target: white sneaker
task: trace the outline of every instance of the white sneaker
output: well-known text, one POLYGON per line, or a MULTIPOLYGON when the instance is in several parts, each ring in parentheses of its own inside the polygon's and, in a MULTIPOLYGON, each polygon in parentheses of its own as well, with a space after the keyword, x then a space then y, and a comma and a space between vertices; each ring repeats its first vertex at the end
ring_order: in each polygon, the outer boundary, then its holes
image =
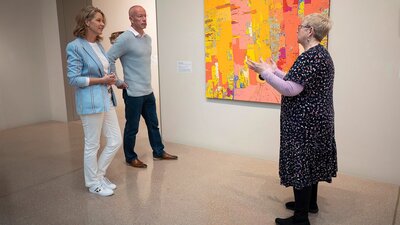
POLYGON ((112 190, 114 190, 118 187, 113 183, 108 179, 109 178, 103 177, 100 181, 100 182, 102 186, 112 190))
POLYGON ((90 188, 89 187, 89 192, 96 194, 97 194, 104 197, 106 196, 110 196, 114 194, 113 190, 110 189, 106 187, 104 187, 101 185, 97 186, 94 186, 90 188))

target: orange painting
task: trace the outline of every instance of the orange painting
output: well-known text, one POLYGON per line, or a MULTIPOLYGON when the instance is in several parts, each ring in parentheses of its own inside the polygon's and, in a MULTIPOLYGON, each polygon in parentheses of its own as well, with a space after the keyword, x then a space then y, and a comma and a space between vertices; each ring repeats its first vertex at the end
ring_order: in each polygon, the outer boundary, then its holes
MULTIPOLYGON (((297 41, 297 27, 304 15, 319 12, 329 15, 329 0, 205 0, 204 8, 205 12, 204 22, 205 26, 205 51, 206 73, 206 97, 210 98, 260 102, 273 103, 279 104, 281 100, 280 94, 267 83, 259 78, 258 74, 248 68, 246 64, 247 59, 258 61, 261 58, 265 60, 271 57, 276 61, 279 68, 284 71, 288 71, 298 56, 301 50, 297 41)), ((322 43, 327 46, 327 38, 322 43)))

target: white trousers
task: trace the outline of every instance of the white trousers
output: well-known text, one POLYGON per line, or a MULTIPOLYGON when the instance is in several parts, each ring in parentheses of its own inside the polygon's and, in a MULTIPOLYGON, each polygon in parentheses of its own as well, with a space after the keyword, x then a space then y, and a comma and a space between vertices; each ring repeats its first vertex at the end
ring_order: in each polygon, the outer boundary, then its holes
POLYGON ((85 186, 88 187, 96 186, 100 185, 100 181, 105 175, 107 169, 118 150, 122 144, 122 138, 117 116, 114 107, 111 107, 109 112, 85 115, 80 115, 83 127, 84 133, 84 168, 85 186), (100 142, 101 132, 106 139, 106 144, 99 157, 97 157, 100 146, 100 142))

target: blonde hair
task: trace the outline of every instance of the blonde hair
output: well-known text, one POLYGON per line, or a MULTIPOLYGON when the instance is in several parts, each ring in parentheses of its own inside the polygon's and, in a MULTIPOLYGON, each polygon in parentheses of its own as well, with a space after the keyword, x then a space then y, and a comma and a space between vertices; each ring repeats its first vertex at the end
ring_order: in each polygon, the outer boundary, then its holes
POLYGON ((314 31, 314 36, 318 41, 322 41, 322 40, 329 32, 332 26, 332 21, 327 17, 319 13, 314 13, 308 15, 303 18, 303 24, 307 26, 312 27, 314 31))
MULTIPOLYGON (((91 20, 95 17, 96 13, 100 13, 103 18, 105 24, 106 22, 106 21, 104 13, 99 9, 95 7, 91 6, 87 6, 84 8, 82 8, 78 14, 75 19, 76 20, 76 24, 72 34, 76 37, 78 37, 85 38, 87 30, 86 21, 91 20)), ((103 38, 99 35, 96 36, 96 41, 99 41, 103 38)))

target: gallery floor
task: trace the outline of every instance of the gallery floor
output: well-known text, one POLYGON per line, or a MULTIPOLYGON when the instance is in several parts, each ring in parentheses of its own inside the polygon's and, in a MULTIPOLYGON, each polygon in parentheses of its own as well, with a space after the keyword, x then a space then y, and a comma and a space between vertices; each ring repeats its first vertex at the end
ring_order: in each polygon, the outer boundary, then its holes
MULTIPOLYGON (((124 163, 123 153, 121 149, 109 168, 108 177, 119 186, 112 197, 100 197, 88 192, 84 185, 82 164, 82 130, 80 122, 63 123, 59 122, 48 122, 34 125, 0 131, 0 225, 40 225, 61 224, 82 225, 86 224, 125 225, 273 225, 276 216, 286 217, 292 214, 282 206, 286 201, 291 200, 292 190, 279 185, 276 162, 236 155, 171 143, 165 143, 167 152, 179 155, 179 161, 153 161, 144 126, 142 126, 137 142, 137 150, 141 160, 149 165, 147 169, 140 169, 129 167, 124 163)), ((399 196, 399 186, 381 183, 340 174, 332 184, 321 184, 319 201, 320 213, 310 215, 311 225, 400 225, 399 196)))

